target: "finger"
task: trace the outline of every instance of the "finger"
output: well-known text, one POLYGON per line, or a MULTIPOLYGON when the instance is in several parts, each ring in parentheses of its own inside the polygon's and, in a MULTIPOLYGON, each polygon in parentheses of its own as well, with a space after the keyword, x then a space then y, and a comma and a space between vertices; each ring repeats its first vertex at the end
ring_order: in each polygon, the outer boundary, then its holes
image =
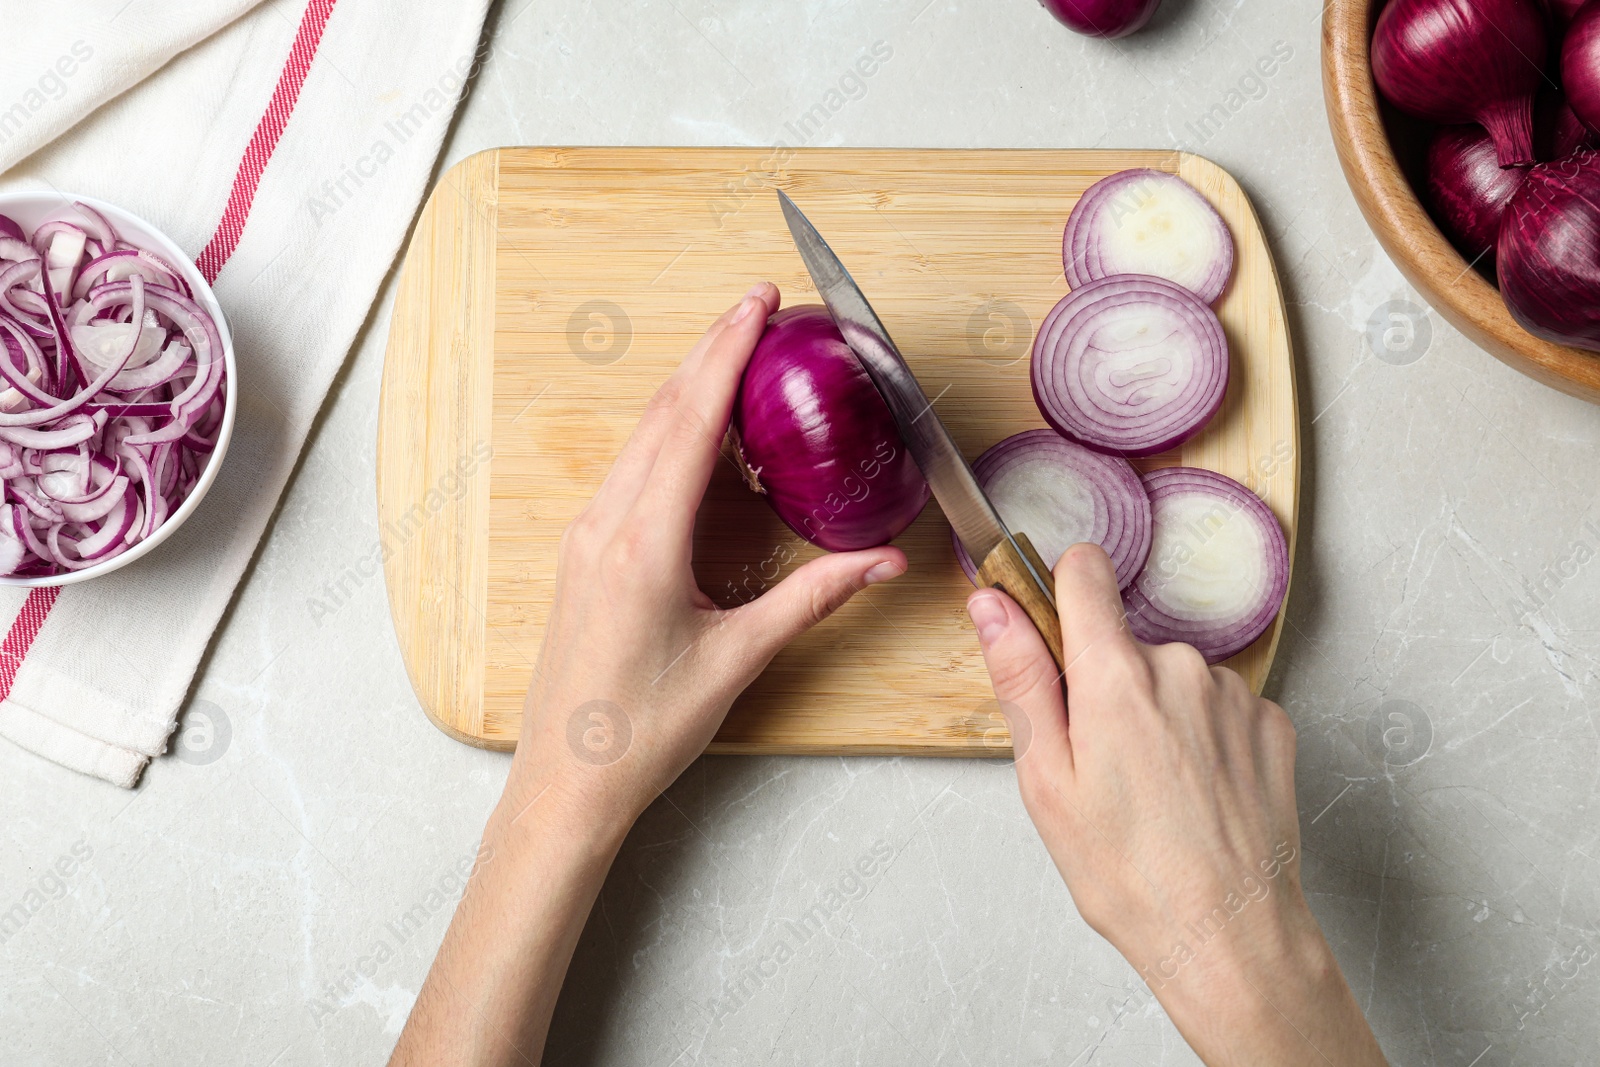
POLYGON ((978 590, 970 596, 966 606, 976 629, 994 692, 1011 728, 1019 776, 1039 774, 1055 777, 1072 772, 1072 753, 1068 739, 1066 711, 1059 672, 1043 638, 1022 609, 1002 591, 987 588, 978 590), (1026 722, 1014 721, 1020 714, 1026 722))
POLYGON ((775 308, 779 297, 776 288, 765 281, 752 286, 741 300, 722 314, 698 341, 674 372, 653 396, 595 496, 595 501, 620 514, 635 503, 656 461, 664 440, 681 413, 684 397, 709 348, 728 328, 735 316, 751 296, 767 300, 769 308, 775 308))
POLYGON ((853 552, 830 553, 807 562, 774 587, 733 611, 731 620, 739 639, 755 651, 763 665, 787 644, 828 617, 866 586, 897 577, 908 567, 904 553, 898 548, 886 546, 853 552))
POLYGON ((636 507, 655 525, 688 544, 694 519, 715 464, 721 461, 721 448, 730 419, 734 399, 745 368, 769 316, 778 306, 779 295, 776 287, 764 283, 743 300, 723 330, 709 340, 703 355, 687 372, 682 390, 678 395, 636 507))
POLYGON ((1257 768, 1257 748, 1255 736, 1261 701, 1255 696, 1241 676, 1224 666, 1204 667, 1206 684, 1200 705, 1210 707, 1209 726, 1213 743, 1229 773, 1254 772, 1257 768))
POLYGON ((1257 698, 1253 704, 1254 721, 1251 725, 1258 774, 1264 791, 1267 795, 1269 810, 1293 813, 1296 807, 1294 769, 1297 744, 1296 728, 1283 708, 1274 702, 1257 698))
POLYGON ((1129 631, 1114 569, 1107 555, 1097 544, 1081 543, 1069 547, 1056 563, 1053 573, 1063 636, 1063 659, 1069 692, 1076 677, 1092 675, 1107 664, 1119 664, 1128 657, 1138 655, 1138 648, 1129 631))

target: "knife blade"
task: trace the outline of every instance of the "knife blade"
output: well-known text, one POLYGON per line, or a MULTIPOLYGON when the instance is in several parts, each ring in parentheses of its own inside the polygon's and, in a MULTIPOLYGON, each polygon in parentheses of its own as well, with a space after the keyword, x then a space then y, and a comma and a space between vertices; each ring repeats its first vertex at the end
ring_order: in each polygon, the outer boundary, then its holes
POLYGON ((801 258, 839 330, 887 404, 900 435, 964 548, 978 567, 983 584, 1002 588, 1016 599, 1044 635, 1059 665, 1061 658, 1060 630, 1050 572, 1024 534, 1013 536, 978 483, 958 447, 858 285, 818 231, 782 190, 777 190, 782 211, 801 258))

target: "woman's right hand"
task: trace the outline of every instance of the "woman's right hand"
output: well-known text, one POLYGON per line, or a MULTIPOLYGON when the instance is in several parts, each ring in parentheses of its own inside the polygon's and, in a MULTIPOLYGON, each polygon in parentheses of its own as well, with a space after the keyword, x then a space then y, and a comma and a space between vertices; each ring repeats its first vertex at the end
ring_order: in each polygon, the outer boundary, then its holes
POLYGON ((1210 1065, 1312 1063, 1379 1065, 1386 1063, 1305 901, 1300 884, 1298 819, 1294 791, 1295 730, 1281 707, 1255 696, 1238 673, 1210 666, 1187 644, 1143 645, 1128 630, 1113 568, 1098 546, 1078 544, 1062 556, 1054 571, 1064 644, 1065 684, 1039 634, 1019 607, 999 590, 979 589, 968 602, 997 696, 1017 738, 1017 773, 1025 804, 1086 922, 1113 943, 1139 972, 1196 1052, 1210 1065))

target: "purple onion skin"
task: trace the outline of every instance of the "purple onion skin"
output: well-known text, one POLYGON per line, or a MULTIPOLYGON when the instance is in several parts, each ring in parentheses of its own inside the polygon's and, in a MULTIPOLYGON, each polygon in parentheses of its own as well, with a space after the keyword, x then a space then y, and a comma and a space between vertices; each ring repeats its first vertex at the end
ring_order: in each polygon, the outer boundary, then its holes
POLYGON ((1042 6, 1059 21, 1080 34, 1111 39, 1123 37, 1142 28, 1150 21, 1162 0, 1040 0, 1042 6))
POLYGON ((1513 317, 1531 334, 1555 342, 1600 352, 1600 154, 1584 149, 1568 159, 1532 167, 1507 206, 1499 234, 1497 264, 1501 293, 1513 317))
POLYGON ((823 306, 803 305, 785 308, 771 316, 748 364, 735 399, 732 420, 743 467, 780 518, 800 537, 829 551, 848 551, 886 545, 917 518, 930 496, 928 485, 900 437, 888 407, 823 306))
POLYGON ((1504 208, 1526 175, 1520 168, 1500 168, 1493 142, 1479 126, 1451 126, 1436 130, 1427 150, 1425 193, 1434 218, 1469 264, 1486 259, 1491 267, 1504 208))
POLYGON ((1534 163, 1532 115, 1534 97, 1542 84, 1550 34, 1546 14, 1531 0, 1390 0, 1377 20, 1371 51, 1374 79, 1383 96, 1398 109, 1418 118, 1449 125, 1475 122, 1486 128, 1496 145, 1500 166, 1524 166, 1534 163))
POLYGON ((1584 4, 1586 0, 1548 0, 1548 5, 1555 28, 1558 34, 1563 33, 1570 24, 1584 4))
POLYGON ((1591 131, 1600 132, 1600 0, 1590 0, 1580 8, 1567 31, 1561 47, 1561 77, 1568 104, 1576 115, 1591 131))
POLYGON ((16 222, 7 216, 0 214, 0 238, 8 238, 28 244, 28 236, 16 222))
POLYGON ((1535 125, 1536 149, 1541 161, 1554 161, 1566 159, 1581 149, 1600 149, 1600 135, 1589 129, 1573 111, 1564 94, 1554 89, 1548 89, 1539 95, 1535 108, 1535 125))

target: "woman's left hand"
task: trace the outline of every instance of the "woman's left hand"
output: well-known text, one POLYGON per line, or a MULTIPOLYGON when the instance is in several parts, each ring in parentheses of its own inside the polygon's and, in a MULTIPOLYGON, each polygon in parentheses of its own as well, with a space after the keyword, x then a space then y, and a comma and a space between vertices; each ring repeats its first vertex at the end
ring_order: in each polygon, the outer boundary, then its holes
POLYGON ((504 803, 513 819, 530 804, 578 804, 592 831, 621 831, 706 748, 734 700, 783 646, 836 610, 866 585, 904 573, 906 556, 894 546, 826 555, 811 561, 749 603, 723 610, 698 588, 690 565, 695 517, 720 453, 741 376, 768 317, 780 304, 776 286, 761 282, 712 326, 654 398, 595 496, 562 537, 552 610, 525 708, 522 731, 504 803))
POLYGON ((564 533, 559 553, 555 592, 526 704, 521 736, 504 793, 486 828, 473 874, 392 1058, 394 1065, 453 1063, 501 1067, 538 1062, 568 962, 618 847, 637 816, 707 746, 733 701, 785 644, 830 614, 864 586, 904 572, 905 554, 891 547, 820 556, 748 603, 722 611, 697 586, 690 564, 695 516, 716 465, 744 368, 780 296, 774 286, 762 282, 716 322, 657 393, 594 498, 564 533))

